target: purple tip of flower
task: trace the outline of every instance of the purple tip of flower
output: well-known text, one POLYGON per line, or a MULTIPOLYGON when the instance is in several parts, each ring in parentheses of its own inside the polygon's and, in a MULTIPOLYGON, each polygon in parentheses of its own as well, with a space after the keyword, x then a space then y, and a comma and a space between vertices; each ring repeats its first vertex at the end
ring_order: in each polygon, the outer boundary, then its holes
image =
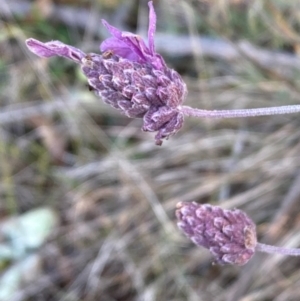
POLYGON ((209 249, 212 254, 215 258, 217 263, 222 265, 227 264, 231 264, 244 265, 251 259, 255 252, 255 248, 257 244, 256 232, 256 228, 254 223, 243 211, 235 209, 231 210, 225 210, 220 207, 207 204, 199 204, 195 202, 179 202, 177 206, 176 214, 178 221, 177 225, 185 234, 189 238, 197 245, 209 249))
POLYGON ((154 41, 154 36, 156 28, 156 16, 153 5, 152 1, 148 2, 149 10, 149 17, 148 40, 148 47, 145 43, 140 36, 133 34, 129 32, 123 32, 118 29, 114 27, 104 20, 102 20, 103 25, 106 27, 113 37, 104 40, 100 46, 100 50, 103 52, 108 51, 113 51, 117 55, 123 58, 140 63, 148 63, 152 65, 155 69, 161 70, 166 67, 166 65, 163 59, 159 54, 155 52, 154 41))
MULTIPOLYGON (((136 52, 132 51, 132 50, 126 43, 121 40, 114 37, 110 37, 102 42, 100 46, 100 49, 102 52, 111 51, 115 54, 123 58, 125 58, 131 61, 139 62, 139 57, 136 52)), ((107 24, 105 20, 102 20, 103 24, 107 24)))
POLYGON ((59 41, 52 41, 44 43, 35 39, 31 38, 26 40, 26 44, 30 51, 41 57, 46 57, 59 56, 70 59, 75 62, 77 63, 81 63, 81 59, 85 57, 86 55, 85 53, 78 49, 72 46, 68 45, 65 44, 59 41))

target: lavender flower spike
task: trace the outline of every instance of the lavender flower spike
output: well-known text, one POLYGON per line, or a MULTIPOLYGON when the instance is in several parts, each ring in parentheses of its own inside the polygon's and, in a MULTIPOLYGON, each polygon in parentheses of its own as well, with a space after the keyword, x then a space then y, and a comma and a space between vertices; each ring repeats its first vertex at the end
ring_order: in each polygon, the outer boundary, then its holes
POLYGON ((156 144, 161 145, 163 140, 175 133, 182 127, 184 114, 179 109, 187 93, 186 85, 176 71, 169 69, 161 56, 155 52, 154 41, 154 35, 156 27, 156 17, 152 1, 148 3, 150 10, 148 36, 148 45, 138 36, 134 34, 120 31, 103 20, 103 24, 113 36, 103 41, 100 47, 102 54, 86 54, 77 48, 55 41, 44 43, 34 39, 28 39, 26 43, 29 50, 42 57, 61 56, 72 60, 80 65, 87 78, 90 88, 108 104, 118 109, 131 118, 143 118, 143 124, 142 131, 157 132, 155 138, 156 144))
POLYGON ((287 248, 264 244, 257 242, 256 231, 256 227, 253 221, 242 211, 237 209, 229 210, 225 210, 220 207, 207 204, 199 204, 195 202, 179 202, 177 206, 176 214, 178 221, 177 225, 185 234, 189 238, 197 245, 209 249, 212 254, 215 258, 217 263, 222 265, 227 264, 231 264, 244 265, 250 260, 256 251, 277 254, 292 256, 300 256, 300 248, 287 248))
POLYGON ((143 118, 143 131, 156 132, 155 140, 157 145, 161 145, 163 139, 167 139, 178 131, 183 126, 184 116, 192 116, 200 118, 227 118, 261 116, 279 114, 284 114, 300 112, 300 105, 265 108, 233 110, 204 110, 182 105, 187 94, 187 88, 179 74, 175 71, 168 68, 161 55, 155 52, 154 37, 156 26, 156 15, 151 0, 148 4, 150 10, 149 15, 148 42, 144 42, 140 36, 127 32, 123 32, 102 20, 103 25, 108 29, 112 36, 101 43, 100 47, 102 54, 91 53, 87 54, 76 48, 58 41, 52 41, 44 43, 31 38, 26 41, 27 47, 34 53, 42 57, 60 56, 71 60, 80 65, 88 81, 90 88, 108 104, 119 110, 130 118, 143 118))
POLYGON ((199 204, 195 202, 182 202, 177 204, 176 214, 178 221, 178 227, 197 245, 209 249, 218 264, 231 264, 244 265, 251 259, 255 252, 255 248, 257 243, 256 236, 256 229, 255 225, 249 217, 243 212, 239 210, 225 210, 219 207, 206 204, 199 204))

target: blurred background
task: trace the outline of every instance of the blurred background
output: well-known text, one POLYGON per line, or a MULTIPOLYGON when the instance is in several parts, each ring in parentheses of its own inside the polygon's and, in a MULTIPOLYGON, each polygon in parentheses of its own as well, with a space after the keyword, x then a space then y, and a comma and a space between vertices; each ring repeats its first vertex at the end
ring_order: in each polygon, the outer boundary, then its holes
MULTIPOLYGON (((177 230, 174 212, 178 201, 192 201, 242 209, 256 222, 260 242, 296 248, 300 245, 300 159, 300 114, 242 119, 210 120, 186 118, 184 128, 160 147, 156 146, 152 134, 141 132, 142 120, 128 118, 106 105, 89 90, 78 66, 61 58, 43 59, 31 54, 25 46, 25 39, 32 37, 43 41, 58 40, 75 46, 86 52, 99 52, 99 43, 109 35, 100 23, 102 18, 121 29, 146 35, 148 23, 148 1, 126 0, 34 0, 0 0, 0 301, 54 300, 149 301, 159 300, 190 301, 254 301, 263 300, 288 301, 300 300, 300 260, 296 258, 258 254, 244 267, 212 265, 212 258, 207 250, 194 246, 177 230)), ((171 67, 179 71, 187 84, 189 93, 185 104, 204 109, 237 109, 299 104, 300 96, 300 2, 279 0, 213 0, 158 0, 154 2, 158 20, 156 47, 171 67)))

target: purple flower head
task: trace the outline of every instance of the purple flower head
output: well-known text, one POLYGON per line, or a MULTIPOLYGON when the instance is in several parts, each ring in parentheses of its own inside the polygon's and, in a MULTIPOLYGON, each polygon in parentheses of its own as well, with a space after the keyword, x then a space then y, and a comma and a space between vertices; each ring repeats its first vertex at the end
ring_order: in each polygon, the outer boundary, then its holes
POLYGON ((163 139, 167 139, 171 135, 176 133, 183 126, 183 119, 182 104, 187 93, 186 85, 176 71, 169 69, 161 56, 155 52, 154 41, 154 35, 156 27, 156 16, 151 0, 148 5, 150 10, 149 17, 148 45, 138 36, 134 34, 120 31, 103 20, 103 24, 113 36, 103 41, 100 47, 102 54, 91 53, 87 54, 76 48, 58 41, 53 41, 44 43, 31 38, 26 41, 27 47, 38 56, 45 57, 59 56, 70 59, 79 64, 88 81, 90 88, 108 104, 118 109, 130 118, 143 118, 143 124, 142 131, 157 132, 155 138, 156 144, 161 145, 163 139))
POLYGON ((188 237, 197 245, 209 249, 218 264, 231 264, 244 265, 251 259, 254 254, 257 243, 256 232, 256 227, 252 220, 242 211, 236 209, 230 210, 226 210, 219 207, 206 204, 199 204, 195 202, 179 202, 177 206, 176 214, 178 221, 177 225, 184 233, 188 237))

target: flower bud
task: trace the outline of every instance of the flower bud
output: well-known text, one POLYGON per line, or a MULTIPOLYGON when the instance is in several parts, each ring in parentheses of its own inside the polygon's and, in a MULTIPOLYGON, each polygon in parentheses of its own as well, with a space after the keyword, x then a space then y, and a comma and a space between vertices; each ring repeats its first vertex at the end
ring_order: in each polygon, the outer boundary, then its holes
POLYGON ((227 210, 220 207, 207 204, 199 204, 195 202, 181 202, 177 204, 176 216, 178 220, 177 225, 184 233, 188 237, 197 245, 206 248, 211 252, 215 259, 216 263, 223 265, 228 264, 244 265, 251 259, 255 252, 255 248, 257 244, 256 231, 256 227, 253 221, 242 211, 237 209, 227 210))

